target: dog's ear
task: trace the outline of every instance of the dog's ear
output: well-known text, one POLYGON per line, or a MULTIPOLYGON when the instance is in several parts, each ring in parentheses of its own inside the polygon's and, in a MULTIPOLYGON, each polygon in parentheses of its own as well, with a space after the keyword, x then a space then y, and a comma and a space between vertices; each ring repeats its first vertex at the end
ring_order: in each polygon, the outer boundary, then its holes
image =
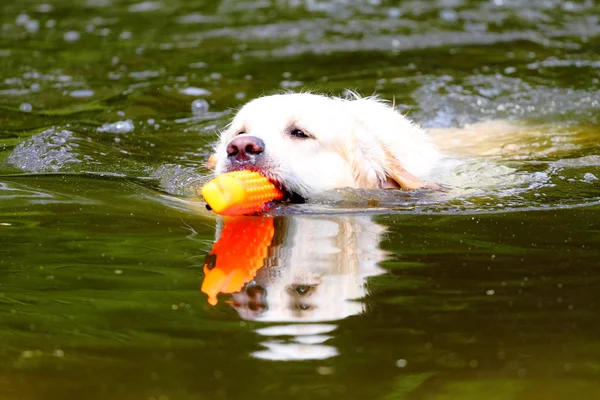
POLYGON ((397 158, 387 149, 382 145, 384 156, 384 162, 383 167, 386 176, 386 180, 382 186, 384 187, 394 187, 394 183, 403 190, 414 190, 429 186, 418 178, 413 175, 405 169, 397 158))
POLYGON ((350 143, 351 148, 353 144, 360 150, 351 158, 355 180, 363 187, 398 188, 405 190, 414 190, 426 187, 436 189, 438 185, 429 185, 405 169, 397 148, 401 146, 402 141, 406 140, 406 148, 400 153, 405 154, 413 147, 415 151, 419 151, 419 145, 426 145, 426 140, 420 138, 424 133, 407 119, 395 111, 393 107, 373 97, 367 98, 357 98, 344 102, 350 111, 353 124, 354 143, 350 143), (389 131, 395 132, 404 136, 402 140, 396 136, 388 135, 389 131), (373 175, 377 176, 375 186, 372 185, 373 175), (370 182, 369 186, 361 185, 365 181, 370 182))
POLYGON ((414 190, 429 186, 406 170, 401 163, 385 145, 372 138, 370 141, 361 143, 355 140, 347 142, 344 155, 350 163, 352 167, 352 171, 357 187, 368 188, 393 188, 405 190, 414 190))
POLYGON ((216 154, 212 154, 204 165, 207 168, 211 170, 214 170, 216 166, 217 160, 217 156, 216 154))

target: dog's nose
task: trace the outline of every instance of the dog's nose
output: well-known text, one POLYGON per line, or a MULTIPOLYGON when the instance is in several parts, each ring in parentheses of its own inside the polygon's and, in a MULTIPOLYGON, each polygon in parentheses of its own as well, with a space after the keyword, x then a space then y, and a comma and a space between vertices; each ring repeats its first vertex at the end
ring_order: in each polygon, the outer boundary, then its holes
POLYGON ((226 150, 228 157, 240 161, 247 161, 261 154, 265 149, 265 144, 260 138, 253 136, 247 136, 243 135, 235 138, 229 143, 226 150))

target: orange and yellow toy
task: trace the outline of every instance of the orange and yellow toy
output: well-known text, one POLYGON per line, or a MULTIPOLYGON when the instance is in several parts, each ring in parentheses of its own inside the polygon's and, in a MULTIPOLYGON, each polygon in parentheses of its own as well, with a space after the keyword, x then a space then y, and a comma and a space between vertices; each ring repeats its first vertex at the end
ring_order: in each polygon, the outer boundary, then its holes
POLYGON ((244 170, 225 173, 216 177, 204 185, 201 189, 201 193, 204 198, 210 207, 215 213, 228 216, 247 215, 262 212, 266 203, 275 200, 281 200, 284 194, 266 178, 261 175, 257 172, 244 170))
POLYGON ((208 295, 208 302, 212 305, 216 305, 218 301, 217 297, 218 293, 236 293, 242 290, 245 284, 251 281, 255 276, 258 270, 264 266, 269 254, 269 250, 275 231, 273 217, 249 217, 245 218, 226 219, 220 237, 206 258, 204 269, 205 276, 200 290, 208 295))

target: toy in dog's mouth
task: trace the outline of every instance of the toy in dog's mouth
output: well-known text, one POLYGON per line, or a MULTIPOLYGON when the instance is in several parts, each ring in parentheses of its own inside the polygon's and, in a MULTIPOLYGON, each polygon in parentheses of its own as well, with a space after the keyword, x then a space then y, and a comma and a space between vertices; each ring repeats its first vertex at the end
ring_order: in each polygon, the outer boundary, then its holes
POLYGON ((249 171, 256 172, 266 178, 279 190, 283 193, 283 198, 279 201, 281 202, 297 204, 302 204, 306 202, 306 198, 293 190, 285 183, 279 174, 273 172, 272 169, 259 166, 252 164, 247 164, 232 164, 225 169, 224 173, 238 171, 249 171))
POLYGON ((298 202, 304 200, 289 190, 284 189, 286 186, 272 182, 269 178, 256 171, 246 169, 235 171, 231 171, 220 174, 202 186, 196 194, 203 197, 207 204, 207 209, 224 216, 233 216, 263 214, 270 209, 275 201, 298 202))

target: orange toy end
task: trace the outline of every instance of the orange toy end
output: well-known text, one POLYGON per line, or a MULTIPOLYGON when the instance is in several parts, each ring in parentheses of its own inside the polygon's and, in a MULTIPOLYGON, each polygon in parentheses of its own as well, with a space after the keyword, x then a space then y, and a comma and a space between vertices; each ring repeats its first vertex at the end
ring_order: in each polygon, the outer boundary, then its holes
POLYGON ((236 218, 226 219, 220 237, 214 244, 209 254, 206 258, 204 266, 204 279, 200 290, 207 295, 209 304, 215 306, 218 302, 218 295, 222 293, 239 293, 247 283, 254 279, 259 269, 266 265, 275 232, 274 219, 270 217, 261 218, 250 217, 248 218, 236 218))
POLYGON ((265 177, 254 171, 235 171, 222 174, 216 177, 204 185, 201 189, 201 193, 204 198, 210 207, 215 213, 228 216, 247 215, 262 212, 266 203, 275 200, 281 200, 283 197, 283 193, 265 177))

